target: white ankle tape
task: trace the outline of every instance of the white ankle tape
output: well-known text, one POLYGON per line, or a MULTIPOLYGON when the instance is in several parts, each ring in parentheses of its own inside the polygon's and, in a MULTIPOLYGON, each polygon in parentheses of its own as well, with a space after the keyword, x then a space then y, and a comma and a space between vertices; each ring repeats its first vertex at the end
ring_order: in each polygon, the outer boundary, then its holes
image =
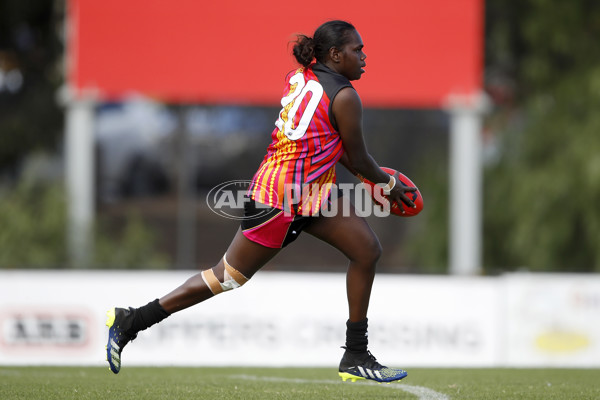
POLYGON ((243 274, 231 266, 227 261, 225 254, 223 257, 223 262, 225 269, 223 282, 220 282, 212 269, 204 270, 201 275, 204 281, 214 295, 243 286, 248 280, 243 274))

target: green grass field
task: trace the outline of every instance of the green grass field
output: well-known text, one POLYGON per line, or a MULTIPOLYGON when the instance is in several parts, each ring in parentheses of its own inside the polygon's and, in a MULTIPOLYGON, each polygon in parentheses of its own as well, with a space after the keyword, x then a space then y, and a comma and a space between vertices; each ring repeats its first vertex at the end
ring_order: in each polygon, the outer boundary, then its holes
POLYGON ((151 368, 125 367, 117 377, 106 368, 93 367, 0 367, 0 400, 55 400, 78 399, 100 400, 205 399, 238 399, 242 400, 297 399, 315 400, 342 399, 418 399, 422 400, 465 399, 562 399, 600 399, 600 370, 582 369, 408 369, 409 376, 400 382, 389 384, 368 383, 364 381, 342 383, 334 369, 326 368, 151 368))

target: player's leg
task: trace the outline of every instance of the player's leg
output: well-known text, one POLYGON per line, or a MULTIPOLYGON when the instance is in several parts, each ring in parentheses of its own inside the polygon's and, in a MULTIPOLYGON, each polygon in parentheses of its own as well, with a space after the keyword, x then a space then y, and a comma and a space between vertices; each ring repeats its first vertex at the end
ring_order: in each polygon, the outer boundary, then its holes
MULTIPOLYGON (((381 254, 381 247, 377 237, 366 221, 355 213, 354 208, 350 207, 347 215, 340 213, 330 217, 319 217, 305 229, 306 232, 328 243, 339 250, 349 258, 349 264, 347 274, 347 293, 349 309, 349 318, 347 322, 345 352, 339 365, 339 375, 345 380, 369 379, 381 382, 389 382, 399 380, 408 375, 404 370, 385 367, 378 363, 374 356, 367 350, 368 342, 368 337, 367 333, 368 325, 367 313, 377 262, 381 254)), ((343 197, 338 200, 338 210, 343 210, 343 197)))
MULTIPOLYGON (((220 283, 227 285, 228 279, 233 286, 244 284, 244 277, 247 281, 263 266, 280 251, 280 249, 268 248, 252 241, 247 238, 238 230, 224 257, 214 266, 210 269, 212 273, 204 271, 193 276, 180 286, 159 300, 160 305, 170 314, 189 307, 205 300, 219 293, 218 287, 212 289, 207 285, 208 275, 213 273, 220 283), (240 273, 242 277, 236 278, 230 268, 240 273), (224 275, 228 272, 229 278, 224 275), (224 265, 227 261, 227 269, 224 265)), ((223 291, 229 290, 226 287, 223 291)))
POLYGON ((343 210, 347 215, 340 212, 333 216, 316 218, 304 231, 326 242, 341 251, 349 260, 347 275, 347 293, 349 309, 349 321, 358 322, 366 319, 370 296, 377 262, 381 254, 381 246, 377 237, 364 218, 359 217, 351 206, 349 210, 344 210, 343 205, 343 197, 338 200, 338 210, 343 210))
POLYGON ((224 257, 214 266, 193 276, 177 288, 163 297, 138 308, 114 308, 109 310, 107 324, 109 328, 109 336, 106 351, 110 368, 115 374, 120 371, 122 350, 130 341, 137 337, 137 333, 161 321, 173 313, 194 305, 222 292, 241 286, 249 279, 268 261, 278 253, 280 249, 269 248, 256 243, 248 239, 238 230, 224 257))
POLYGON ((367 332, 367 313, 377 262, 381 254, 381 247, 377 237, 364 218, 359 217, 355 212, 353 207, 343 207, 344 198, 338 200, 338 210, 344 210, 329 217, 319 217, 305 229, 306 232, 326 242, 339 250, 349 259, 346 280, 349 314, 347 323, 346 346, 350 351, 365 353, 368 345, 367 332))

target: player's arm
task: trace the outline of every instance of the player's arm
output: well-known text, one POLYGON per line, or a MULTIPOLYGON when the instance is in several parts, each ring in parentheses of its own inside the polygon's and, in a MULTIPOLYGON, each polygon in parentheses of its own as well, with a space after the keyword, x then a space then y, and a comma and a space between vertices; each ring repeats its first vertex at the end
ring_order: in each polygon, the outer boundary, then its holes
POLYGON ((363 178, 357 171, 353 169, 348 158, 348 156, 346 152, 344 152, 338 162, 344 166, 347 170, 357 177, 362 180, 363 178))
POLYGON ((333 114, 340 134, 345 152, 344 156, 340 161, 348 170, 354 174, 358 174, 373 182, 387 184, 389 180, 389 175, 383 171, 368 152, 364 139, 362 129, 362 104, 360 98, 354 89, 348 87, 341 90, 335 97, 332 107, 333 114))
MULTIPOLYGON (((332 106, 332 110, 342 141, 345 153, 340 162, 352 173, 363 177, 373 182, 387 185, 390 181, 390 176, 380 168, 368 151, 364 140, 362 128, 362 116, 363 112, 362 103, 357 93, 353 88, 348 87, 343 89, 336 95, 332 106)), ((414 203, 406 196, 405 192, 412 192, 418 189, 411 187, 406 187, 397 182, 389 196, 391 200, 403 202, 409 206, 414 208, 414 203)))

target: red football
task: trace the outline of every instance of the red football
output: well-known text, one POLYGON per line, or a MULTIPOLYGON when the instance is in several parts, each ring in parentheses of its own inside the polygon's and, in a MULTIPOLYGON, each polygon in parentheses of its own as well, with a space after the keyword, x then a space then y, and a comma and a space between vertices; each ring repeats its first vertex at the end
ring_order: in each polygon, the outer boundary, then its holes
MULTIPOLYGON (((407 217, 415 216, 421 212, 423 208, 423 197, 418 189, 414 192, 406 192, 406 195, 412 200, 416 207, 417 208, 412 208, 403 203, 399 204, 395 201, 391 206, 390 213, 398 216, 407 217), (404 214, 400 211, 404 209, 404 214)), ((399 183, 405 186, 416 187, 416 186, 410 179, 400 172, 390 168, 382 167, 381 169, 387 173, 395 177, 397 184, 399 183)), ((369 194, 373 197, 375 202, 378 203, 373 194, 373 190, 376 185, 372 182, 366 179, 364 179, 365 188, 369 194)))

